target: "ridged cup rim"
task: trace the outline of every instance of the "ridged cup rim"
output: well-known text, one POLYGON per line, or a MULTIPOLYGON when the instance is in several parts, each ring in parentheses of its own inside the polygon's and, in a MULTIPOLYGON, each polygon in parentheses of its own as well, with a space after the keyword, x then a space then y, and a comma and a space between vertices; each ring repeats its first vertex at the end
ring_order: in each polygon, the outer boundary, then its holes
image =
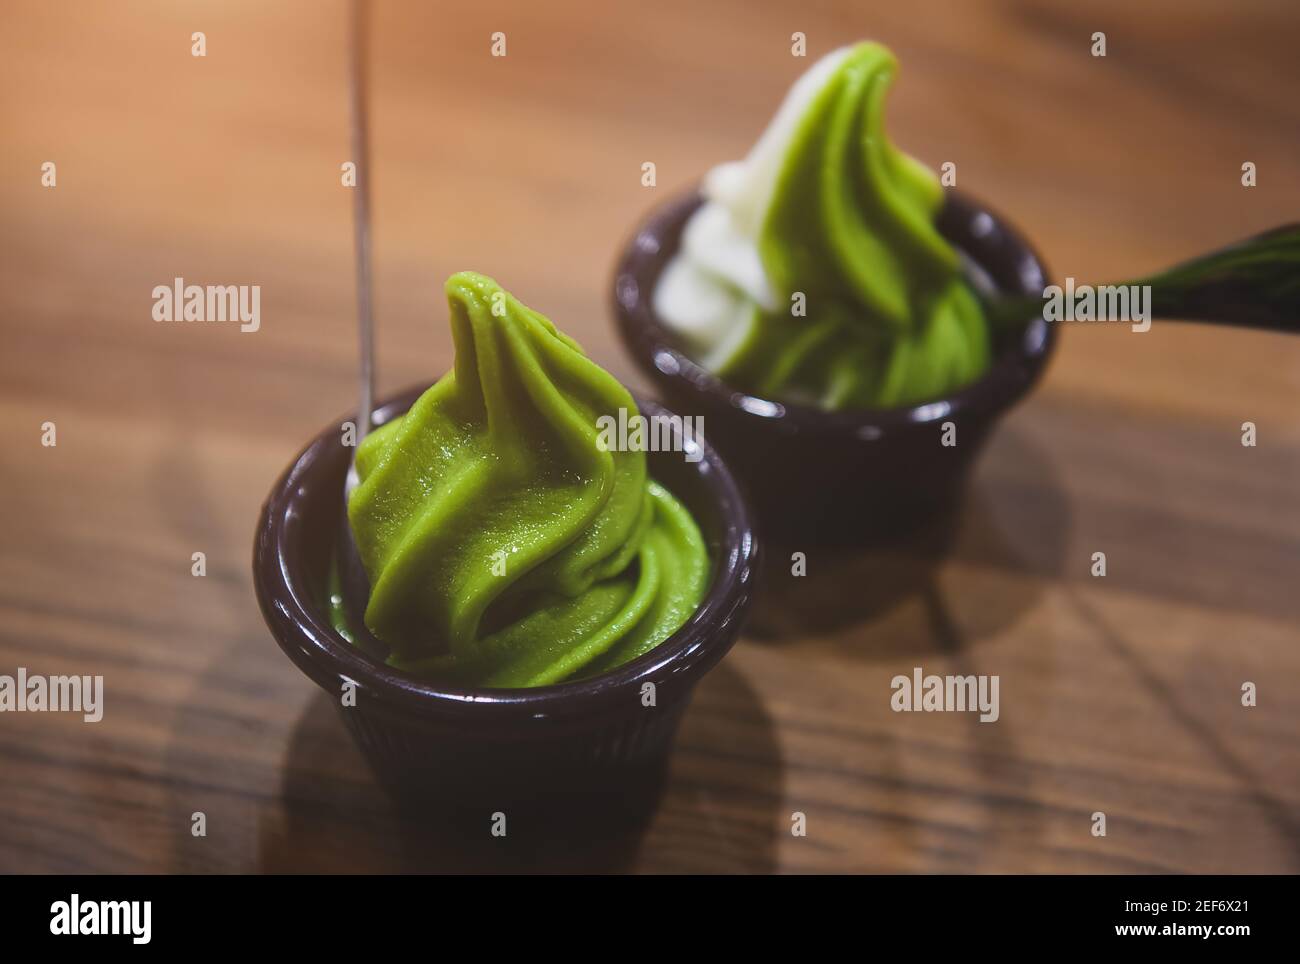
MULTIPOLYGON (((1046 365, 1057 339, 1057 329, 1039 317, 1026 319, 1024 329, 997 352, 984 376, 944 397, 906 406, 829 411, 808 405, 763 398, 731 386, 687 355, 680 338, 653 310, 653 292, 664 266, 678 249, 687 219, 705 201, 698 189, 692 189, 650 210, 621 250, 614 269, 612 307, 620 335, 639 366, 657 380, 703 396, 755 427, 765 424, 785 434, 801 434, 870 441, 967 414, 992 414, 1007 408, 1030 390, 1046 365)), ((992 278, 1013 277, 1015 284, 997 284, 998 289, 1014 295, 1041 295, 1049 274, 1039 254, 1015 228, 985 205, 954 190, 947 191, 938 226, 956 247, 992 278), (954 232, 974 239, 965 245, 953 239, 954 232)))

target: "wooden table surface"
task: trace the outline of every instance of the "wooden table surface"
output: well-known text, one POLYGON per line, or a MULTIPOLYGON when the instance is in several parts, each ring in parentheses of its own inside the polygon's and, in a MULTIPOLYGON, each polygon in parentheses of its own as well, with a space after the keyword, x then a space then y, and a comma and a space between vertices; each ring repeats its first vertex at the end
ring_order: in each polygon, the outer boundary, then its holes
MULTIPOLYGON (((1122 326, 1071 327, 1041 389, 1005 421, 986 452, 953 536, 845 555, 809 550, 806 578, 774 577, 755 626, 701 686, 684 725, 663 804, 644 836, 582 849, 523 843, 484 852, 392 811, 323 695, 284 658, 267 633, 252 594, 249 563, 256 513, 273 480, 304 441, 353 403, 354 333, 349 193, 338 175, 348 157, 344 4, 337 2, 17 2, 0 12, 0 324, 0 673, 103 674, 106 714, 96 725, 66 714, 0 713, 0 871, 342 871, 474 869, 631 869, 647 871, 1247 872, 1300 870, 1300 341, 1171 323, 1137 336, 1122 326), (889 680, 914 668, 1001 676, 1001 720, 891 712, 889 680), (153 322, 151 289, 178 276, 197 284, 261 284, 262 329, 153 322), (1258 446, 1241 446, 1241 422, 1257 423, 1258 446), (207 57, 191 56, 191 32, 206 33, 207 57), (1095 551, 1107 553, 1107 577, 1089 575, 1095 551), (1258 706, 1240 705, 1244 681, 1258 685, 1258 706), (57 447, 40 445, 44 421, 57 424, 57 447), (43 162, 56 163, 57 187, 41 186, 43 162), (190 575, 195 551, 206 553, 207 577, 190 575), (806 814, 807 836, 791 835, 793 811, 806 814), (193 812, 206 813, 207 836, 191 835, 193 812), (1095 811, 1107 814, 1107 836, 1091 835, 1095 811)), ((933 165, 956 162, 959 187, 990 200, 1035 239, 1056 275, 1097 281, 1147 270, 1296 217, 1300 207, 1300 8, 1291 2, 1051 3, 512 3, 378 3, 372 37, 377 312, 383 390, 441 374, 452 361, 441 283, 455 269, 483 269, 552 318, 630 385, 644 386, 613 338, 605 301, 613 253, 642 212, 750 145, 792 80, 816 55, 859 37, 886 41, 904 64, 889 110, 895 141, 933 165), (807 33, 809 60, 790 56, 791 32, 807 33), (507 33, 507 57, 489 57, 490 33, 507 33), (1093 31, 1107 32, 1108 56, 1089 56, 1093 31), (657 187, 640 185, 642 162, 657 164, 657 187), (1257 164, 1258 186, 1241 186, 1243 162, 1257 164)))

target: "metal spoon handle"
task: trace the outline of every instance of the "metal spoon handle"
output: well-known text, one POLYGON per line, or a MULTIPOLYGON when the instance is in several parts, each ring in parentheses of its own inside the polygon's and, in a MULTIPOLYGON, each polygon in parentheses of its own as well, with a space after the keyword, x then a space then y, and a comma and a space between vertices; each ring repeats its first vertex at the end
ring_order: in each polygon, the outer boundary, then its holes
POLYGON ((1300 332, 1300 225, 1290 223, 1127 284, 1151 286, 1153 316, 1243 327, 1252 327, 1295 333, 1300 332))
MULTIPOLYGON (((1113 287, 1150 286, 1152 318, 1300 333, 1300 225, 1290 224, 1256 235, 1143 278, 1125 281, 1113 287)), ((995 298, 989 305, 994 324, 1018 325, 1042 311, 1043 298, 1035 297, 995 298)))
MULTIPOLYGON (((370 430, 373 408, 374 379, 371 280, 369 167, 366 74, 367 22, 367 0, 351 0, 350 55, 351 146, 356 178, 353 199, 353 212, 360 369, 359 402, 355 442, 358 447, 370 430)), ((341 514, 337 562, 343 606, 356 644, 379 659, 384 657, 387 648, 366 627, 364 619, 370 592, 370 585, 353 536, 346 509, 348 501, 359 482, 355 461, 357 450, 354 446, 344 486, 344 510, 341 514)))
MULTIPOLYGON (((353 217, 360 369, 359 404, 356 440, 358 446, 370 430, 374 387, 371 251, 370 230, 370 190, 366 74, 367 62, 367 0, 351 0, 350 59, 351 147, 356 179, 353 194, 353 217)), ((355 465, 349 470, 349 490, 355 483, 355 465)))

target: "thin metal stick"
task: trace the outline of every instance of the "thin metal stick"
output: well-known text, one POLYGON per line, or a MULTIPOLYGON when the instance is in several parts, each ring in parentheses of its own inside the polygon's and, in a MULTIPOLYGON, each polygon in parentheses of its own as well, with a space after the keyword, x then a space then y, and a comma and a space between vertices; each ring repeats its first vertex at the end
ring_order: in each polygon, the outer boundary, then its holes
MULTIPOLYGON (((374 387, 374 353, 370 229, 369 165, 367 107, 367 0, 351 0, 350 60, 351 145, 356 177, 353 200, 354 248, 356 267, 356 289, 360 360, 360 395, 356 441, 358 445, 370 430, 374 387)), ((349 488, 355 485, 355 466, 349 470, 349 488)))
MULTIPOLYGON (((367 0, 351 0, 350 43, 351 150, 353 162, 356 166, 353 205, 356 288, 360 359, 360 398, 355 442, 357 447, 370 430, 374 388, 369 201, 369 163, 366 103, 367 0)), ((344 510, 341 514, 338 568, 343 604, 357 644, 373 655, 383 657, 388 650, 370 632, 363 621, 370 593, 369 580, 359 555, 345 508, 359 483, 354 446, 344 486, 344 510)))

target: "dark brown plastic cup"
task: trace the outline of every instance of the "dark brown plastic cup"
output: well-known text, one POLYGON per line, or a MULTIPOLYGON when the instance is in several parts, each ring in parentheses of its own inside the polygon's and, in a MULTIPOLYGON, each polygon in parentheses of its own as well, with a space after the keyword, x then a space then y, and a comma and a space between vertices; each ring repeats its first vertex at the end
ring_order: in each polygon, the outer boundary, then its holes
MULTIPOLYGON (((783 542, 843 544, 901 532, 953 509, 971 467, 999 417, 1030 390, 1042 373, 1056 341, 1056 329, 1039 318, 1027 318, 1024 325, 995 339, 993 364, 979 380, 945 398, 900 408, 833 411, 756 397, 731 387, 688 357, 678 336, 653 312, 653 294, 661 272, 678 250, 685 223, 703 201, 695 191, 652 211, 623 250, 614 272, 613 309, 621 339, 671 409, 703 418, 705 435, 723 454, 744 487, 765 534, 783 542), (956 445, 941 445, 943 424, 954 422, 956 445)), ((957 192, 949 192, 938 222, 941 232, 998 291, 1020 295, 1041 295, 1048 274, 1038 254, 1002 218, 957 192)))
MULTIPOLYGON (((258 602, 272 634, 287 656, 339 706, 344 722, 382 782, 402 800, 442 806, 446 810, 569 807, 596 808, 638 819, 651 807, 681 718, 698 680, 730 650, 749 611, 760 551, 748 510, 728 469, 708 445, 697 462, 687 462, 682 452, 647 452, 649 474, 672 492, 694 515, 709 549, 712 579, 702 604, 684 626, 648 654, 601 675, 578 681, 522 689, 458 688, 404 674, 347 642, 332 626, 327 609, 327 579, 340 531, 344 481, 352 450, 342 445, 342 421, 320 433, 297 457, 274 486, 262 510, 254 544, 253 573, 258 602), (345 706, 342 699, 347 682, 355 683, 355 706, 345 706)), ((380 406, 374 417, 379 425, 406 411, 421 392, 413 389, 380 406)), ((643 415, 671 415, 659 405, 637 399, 643 415)))

